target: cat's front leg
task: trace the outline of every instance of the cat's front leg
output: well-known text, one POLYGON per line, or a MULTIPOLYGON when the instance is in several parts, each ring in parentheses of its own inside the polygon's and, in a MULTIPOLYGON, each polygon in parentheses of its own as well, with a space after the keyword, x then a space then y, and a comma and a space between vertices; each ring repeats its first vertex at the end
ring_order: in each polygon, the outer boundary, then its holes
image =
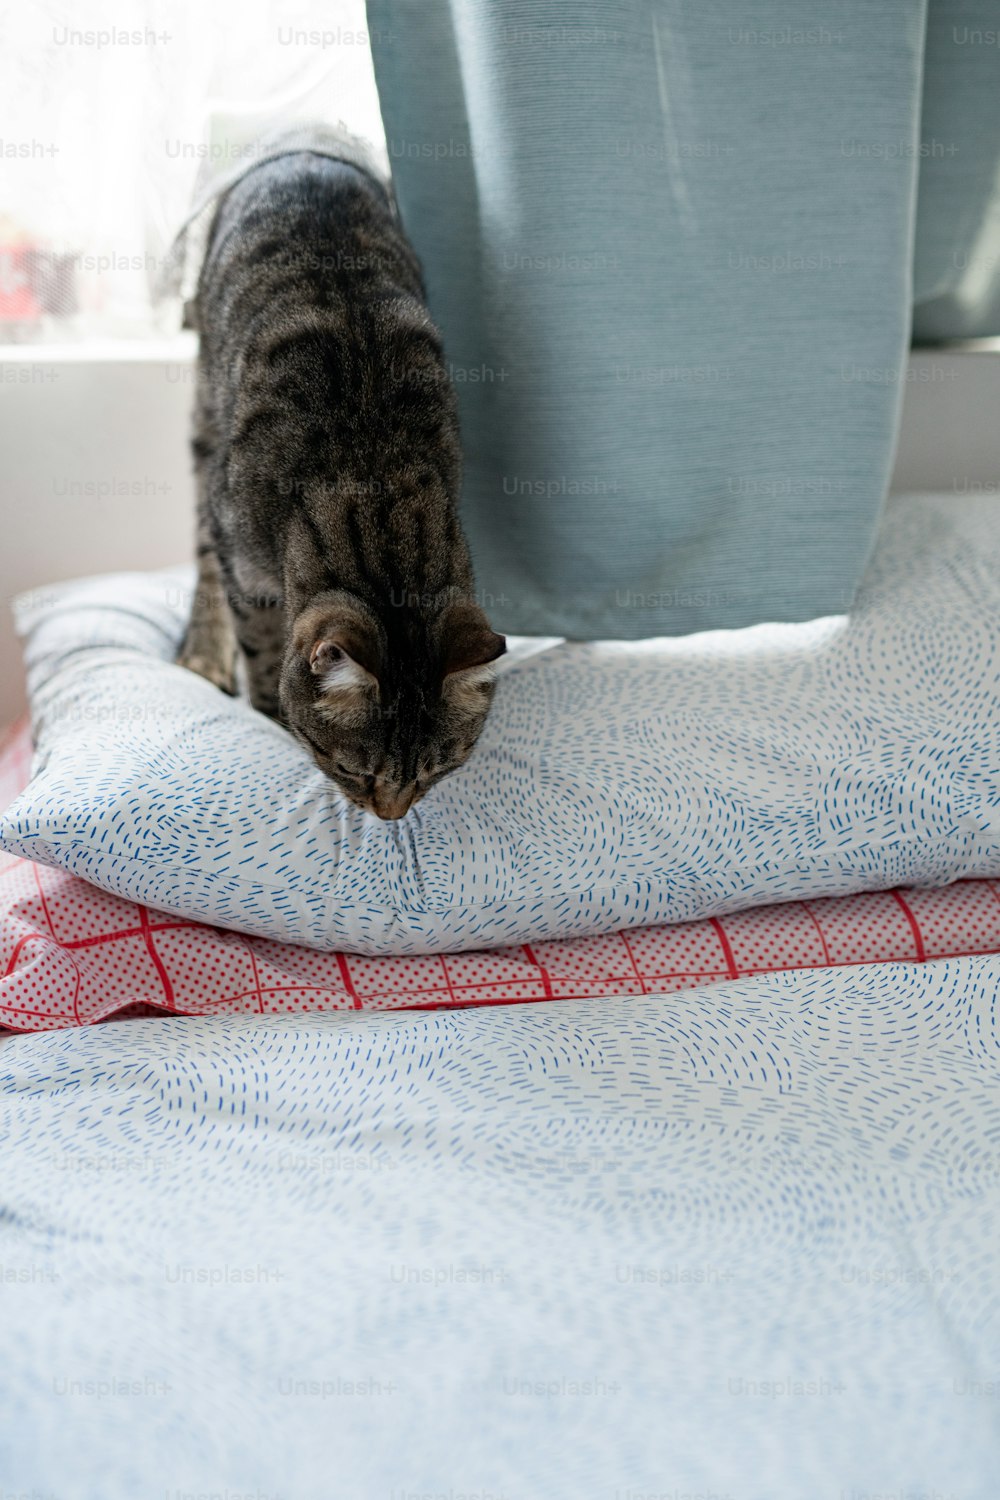
POLYGON ((214 547, 205 532, 199 527, 197 580, 188 626, 177 658, 179 664, 203 677, 229 695, 236 694, 236 637, 219 563, 214 547))
POLYGON ((244 659, 248 694, 253 708, 271 718, 280 721, 279 684, 284 653, 285 635, 284 609, 280 602, 256 600, 252 603, 231 599, 236 638, 244 659))

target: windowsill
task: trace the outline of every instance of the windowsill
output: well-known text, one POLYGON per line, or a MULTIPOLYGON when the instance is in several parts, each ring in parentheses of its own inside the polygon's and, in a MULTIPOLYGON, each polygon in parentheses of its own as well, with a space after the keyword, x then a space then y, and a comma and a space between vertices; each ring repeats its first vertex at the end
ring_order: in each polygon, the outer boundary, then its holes
POLYGON ((1000 354, 1000 337, 979 338, 944 340, 937 342, 923 342, 911 348, 911 357, 924 355, 931 356, 938 354, 1000 354))
MULTIPOLYGON (((148 338, 107 338, 60 342, 30 342, 4 343, 0 337, 0 362, 9 364, 20 363, 72 364, 109 362, 126 363, 168 362, 193 359, 197 353, 198 335, 185 329, 174 334, 148 338)), ((940 342, 936 344, 922 344, 910 350, 910 359, 917 363, 945 356, 970 355, 1000 355, 1000 337, 940 342)))
POLYGON ((198 344, 197 333, 183 330, 177 334, 146 339, 129 339, 115 338, 82 340, 77 342, 0 343, 0 364, 45 364, 160 363, 185 362, 195 359, 198 344))

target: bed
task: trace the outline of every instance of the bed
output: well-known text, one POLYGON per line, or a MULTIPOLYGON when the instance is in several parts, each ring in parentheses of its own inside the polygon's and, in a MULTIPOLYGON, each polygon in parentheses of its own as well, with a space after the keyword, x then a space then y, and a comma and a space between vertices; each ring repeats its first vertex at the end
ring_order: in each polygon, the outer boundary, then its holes
MULTIPOLYGON (((729 788, 725 886, 692 862, 680 920, 557 922, 560 904, 503 948, 445 941, 380 954, 358 941, 309 947, 271 912, 235 931, 159 878, 178 826, 154 773, 165 720, 139 720, 126 766, 117 674, 164 685, 174 759, 202 733, 273 735, 172 664, 178 610, 164 611, 140 578, 116 613, 104 585, 83 585, 82 626, 64 596, 38 606, 57 632, 31 670, 42 730, 34 786, 4 814, 0 877, 0 1296, 0 1498, 395 1500, 994 1500, 1000 1468, 1000 1047, 1000 800, 995 507, 941 496, 890 508, 891 552, 850 620, 805 626, 804 646, 780 630, 672 645, 687 689, 669 696, 650 678, 647 722, 629 727, 649 775, 635 828, 661 818, 667 875, 652 882, 657 899, 671 889, 677 820, 648 788, 678 764, 647 726, 696 740, 684 773, 729 788), (123 770, 152 797, 128 834, 142 841, 141 880, 100 862, 128 819, 118 791, 123 770), (694 679, 723 697, 710 744, 691 708, 694 679), (747 689, 754 672, 766 694, 784 683, 800 734, 747 689), (190 695, 199 705, 189 739, 177 732, 190 695), (137 627, 157 646, 149 659, 129 644, 137 627), (104 802, 92 820, 83 766, 104 802), (779 871, 768 861, 784 837, 793 853, 779 871)), ((489 801, 457 778, 425 822, 392 834, 418 874, 438 817, 489 801)), ((524 781, 538 784, 554 763, 543 734, 532 752, 496 718, 487 770, 520 755, 524 781)), ((551 711, 569 671, 564 654, 497 695, 515 727, 534 680, 551 711)), ((27 781, 31 749, 23 727, 0 750, 0 806, 27 781)), ((720 800, 703 798, 682 829, 696 850, 718 831, 720 800)), ((345 825, 344 858, 377 847, 345 825)), ((191 819, 219 806, 200 791, 182 804, 191 819)))
POLYGON ((991 1500, 1000 1468, 1000 1281, 996 1253, 1000 1125, 996 1001, 1000 961, 986 957, 751 977, 662 996, 408 1013, 137 1019, 8 1038, 3 1044, 3 1467, 6 1491, 93 1500, 155 1495, 546 1497, 726 1496, 766 1500, 842 1495, 948 1495, 991 1500))
MULTIPOLYGON (((196 989, 201 1015, 167 1015, 154 929, 167 918, 119 902, 113 919, 146 936, 109 990, 116 939, 94 941, 87 900, 112 901, 69 875, 5 856, 0 878, 36 891, 17 902, 24 944, 0 983, 6 1026, 0 1050, 4 1191, 0 1209, 3 1350, 1 1468, 6 1492, 83 1500, 133 1500, 136 1496, 375 1497, 728 1497, 750 1500, 867 1495, 993 1497, 1000 1464, 1000 1288, 995 1247, 1000 1201, 1000 1082, 996 1026, 1000 898, 992 880, 778 907, 663 931, 646 969, 627 972, 620 934, 497 958, 524 966, 504 990, 487 972, 456 992, 453 975, 476 955, 403 960, 440 968, 431 994, 395 994, 422 1009, 385 1011, 378 986, 358 996, 361 967, 303 990, 300 973, 249 999, 196 989), (82 1018, 40 995, 52 963, 115 1003, 82 1018), (540 972, 563 979, 562 1003, 546 1003, 540 972)), ((287 946, 206 929, 191 942, 232 942, 282 972, 287 946)), ((0 782, 9 797, 28 771, 24 731, 0 755, 0 782)))

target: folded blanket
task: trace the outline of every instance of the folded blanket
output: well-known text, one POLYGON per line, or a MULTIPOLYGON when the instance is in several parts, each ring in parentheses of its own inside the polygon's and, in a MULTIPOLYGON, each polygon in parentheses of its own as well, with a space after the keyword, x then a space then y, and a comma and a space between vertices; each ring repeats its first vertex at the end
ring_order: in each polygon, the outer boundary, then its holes
MULTIPOLYGON (((660 993, 750 974, 1000 951, 1000 885, 991 881, 965 881, 939 890, 909 889, 763 907, 717 919, 653 927, 630 932, 449 955, 373 958, 319 951, 230 932, 168 915, 104 892, 73 875, 0 852, 0 1025, 21 1031, 80 1025, 151 1008, 183 1014, 263 1014, 474 1005, 660 993)), ((0 749, 0 809, 14 797, 27 780, 30 748, 26 729, 20 729, 0 749)))
POLYGON ((34 591, 18 601, 37 748, 30 785, 0 817, 0 846, 8 853, 61 868, 126 900, 272 941, 372 956, 447 954, 717 918, 757 906, 1000 876, 1000 517, 989 496, 898 496, 889 507, 862 594, 846 617, 641 643, 514 640, 499 665, 496 701, 472 756, 397 823, 381 822, 350 803, 284 729, 175 663, 192 585, 188 569, 83 579, 34 591))

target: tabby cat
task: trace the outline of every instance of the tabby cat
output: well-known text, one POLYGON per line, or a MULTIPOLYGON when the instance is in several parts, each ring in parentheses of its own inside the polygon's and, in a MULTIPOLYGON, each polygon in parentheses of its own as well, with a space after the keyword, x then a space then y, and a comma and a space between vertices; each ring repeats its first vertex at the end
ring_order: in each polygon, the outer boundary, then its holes
POLYGON ((285 724, 350 801, 384 819, 399 819, 434 783, 466 761, 491 707, 495 661, 506 647, 474 600, 472 566, 456 509, 460 483, 460 449, 455 400, 437 333, 426 310, 419 263, 401 228, 389 190, 360 167, 309 151, 295 151, 255 166, 228 190, 215 212, 193 310, 200 346, 193 450, 198 487, 198 583, 180 661, 227 692, 234 693, 238 646, 253 706, 285 724))

